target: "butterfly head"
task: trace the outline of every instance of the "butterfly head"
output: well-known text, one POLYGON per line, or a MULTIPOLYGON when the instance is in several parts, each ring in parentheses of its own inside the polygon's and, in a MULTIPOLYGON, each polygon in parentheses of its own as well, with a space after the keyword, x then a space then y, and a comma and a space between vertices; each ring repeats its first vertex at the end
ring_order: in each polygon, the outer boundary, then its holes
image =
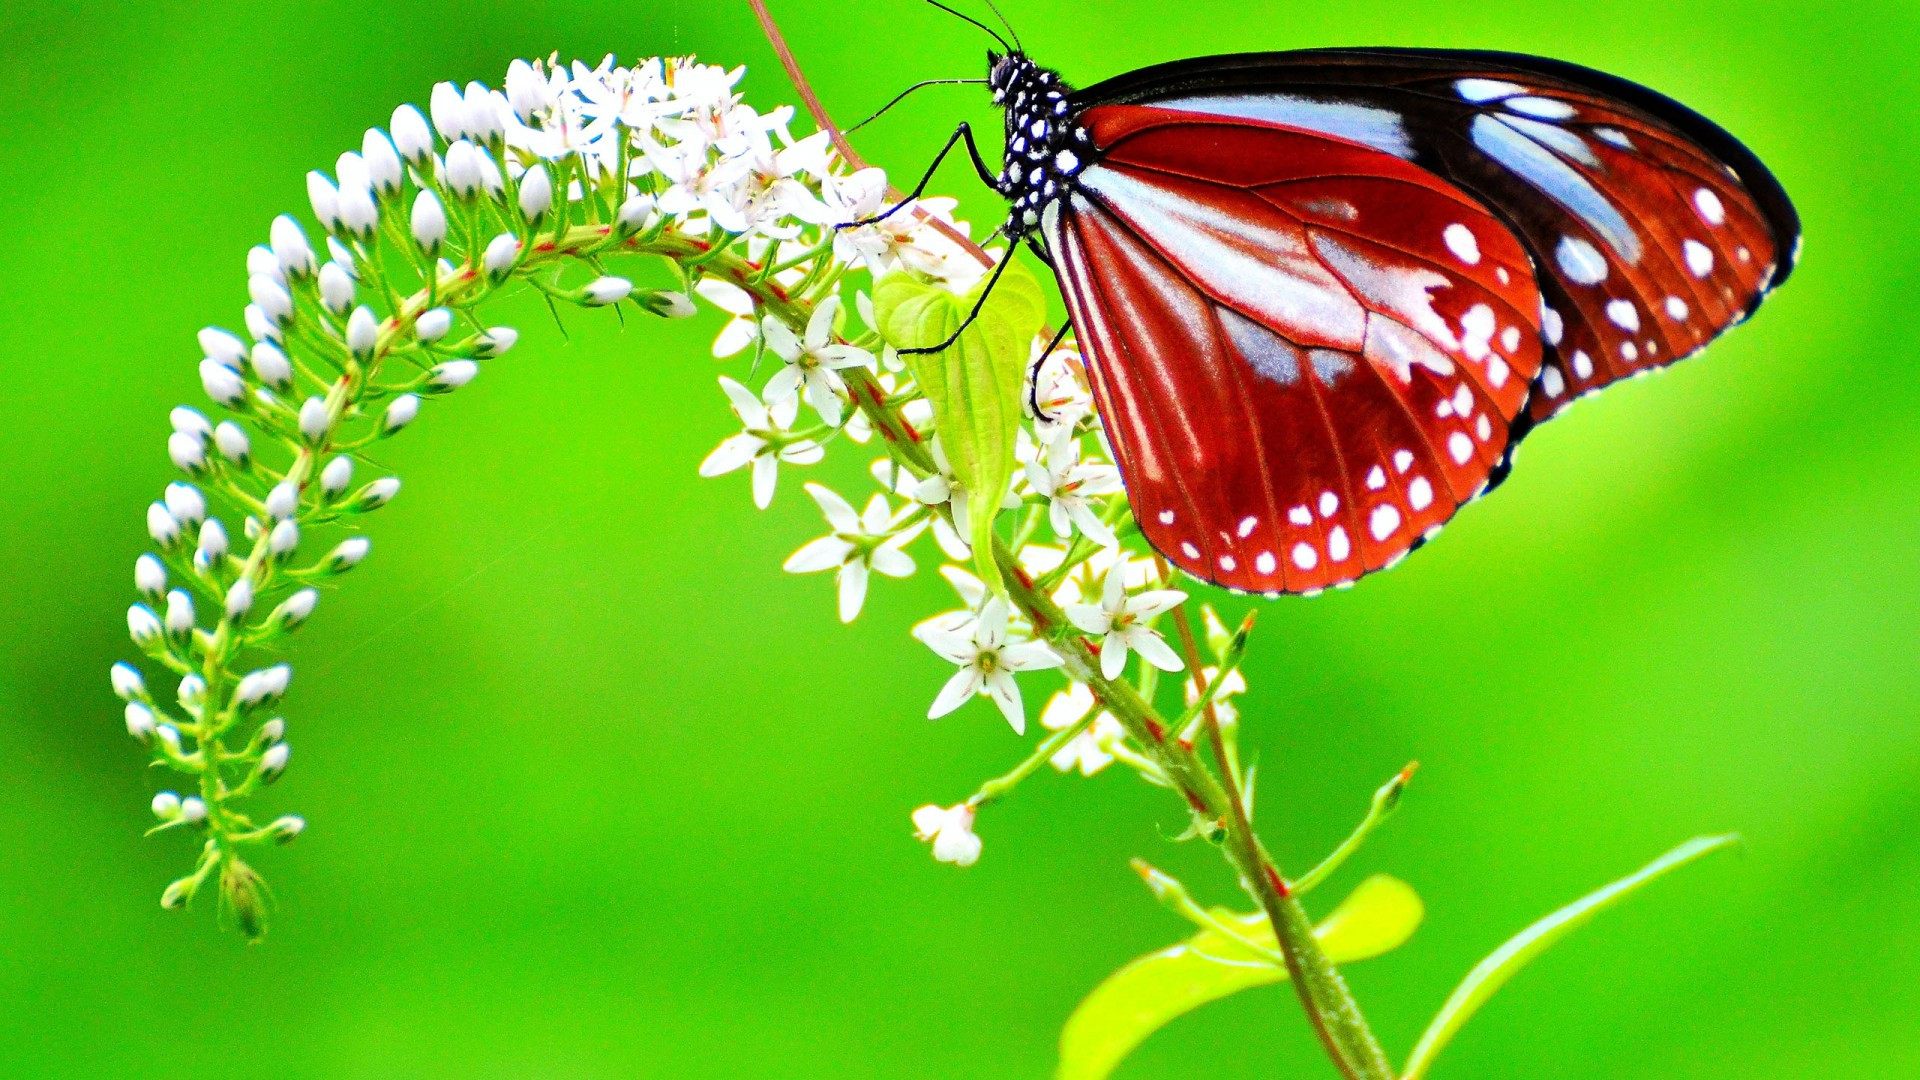
POLYGON ((1014 204, 1002 233, 1015 240, 1036 228, 1047 205, 1067 193, 1076 177, 1094 158, 1094 147, 1070 98, 1071 90, 1056 72, 1038 65, 1016 50, 1003 55, 990 50, 988 84, 995 102, 1004 111, 1006 143, 1002 170, 996 178, 996 188, 1014 204))

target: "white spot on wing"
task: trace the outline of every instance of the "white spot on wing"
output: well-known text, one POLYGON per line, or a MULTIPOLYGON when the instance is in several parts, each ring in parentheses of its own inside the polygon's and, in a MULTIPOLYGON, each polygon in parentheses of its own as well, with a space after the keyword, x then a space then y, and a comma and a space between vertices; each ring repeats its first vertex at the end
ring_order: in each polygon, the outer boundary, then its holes
POLYGON ((1318 564, 1318 555, 1316 550, 1309 544, 1303 542, 1295 545, 1291 552, 1292 560, 1301 570, 1311 570, 1318 564))
POLYGON ((1322 517, 1330 517, 1337 512, 1339 505, 1338 495, 1331 491, 1324 491, 1320 497, 1319 502, 1319 511, 1322 517))
POLYGON ((1490 101, 1525 93, 1525 87, 1510 82, 1480 78, 1464 78, 1456 81, 1454 85, 1456 91, 1462 99, 1477 103, 1490 101))
POLYGON ((1607 261, 1591 243, 1579 237, 1563 236, 1556 250, 1556 260, 1562 272, 1570 279, 1580 284, 1595 285, 1605 280, 1609 272, 1607 261))
POLYGON ((1239 537, 1243 539, 1249 537, 1257 525, 1257 518, 1253 516, 1247 516, 1240 521, 1236 530, 1239 537))
POLYGON ((1679 297, 1670 295, 1666 298, 1665 305, 1667 313, 1673 320, 1683 322, 1688 318, 1689 308, 1685 301, 1679 297))
POLYGON ((1385 471, 1377 465, 1370 469, 1365 480, 1366 485, 1369 490, 1379 490, 1385 487, 1386 480, 1385 471))
POLYGON ((1230 572, 1236 569, 1237 563, 1234 557, 1230 554, 1220 556, 1218 561, 1221 570, 1230 572))
POLYGON ((1415 476, 1410 483, 1408 489, 1408 495, 1409 505, 1416 511, 1423 511, 1433 502, 1433 492, 1430 482, 1424 477, 1415 476))
POLYGON ((1566 389, 1564 377, 1558 367, 1548 366, 1543 369, 1541 376, 1541 382, 1542 388, 1549 398, 1557 398, 1563 395, 1566 389))
POLYGON ((1566 102, 1556 99, 1527 96, 1509 99, 1503 103, 1507 109, 1528 115, 1545 119, 1560 120, 1572 118, 1576 113, 1575 107, 1566 102))
POLYGON ((1697 190, 1694 196, 1695 207, 1703 221, 1712 226, 1719 226, 1725 223, 1726 217, 1724 205, 1716 193, 1710 189, 1703 187, 1697 190))
POLYGON ((1288 512, 1288 520, 1296 525, 1305 526, 1312 524, 1313 518, 1311 510, 1306 505, 1301 505, 1291 508, 1288 512))
POLYGON ((1712 250, 1702 243, 1693 239, 1688 239, 1683 242, 1683 253, 1689 269, 1695 277, 1704 279, 1711 273, 1715 260, 1712 250))
POLYGON ((1636 332, 1641 325, 1637 308, 1631 301, 1623 299, 1614 299, 1607 304, 1606 311, 1609 320, 1621 328, 1630 332, 1636 332))
POLYGON ((1448 452, 1457 465, 1463 465, 1470 459, 1473 453, 1472 441, 1465 432, 1455 431, 1448 437, 1448 452))
POLYGON ((1397 508, 1390 504, 1381 504, 1375 508, 1371 515, 1369 525, 1373 537, 1378 541, 1383 541, 1397 530, 1401 522, 1401 516, 1397 508))
POLYGON ((1397 473, 1404 474, 1413 462, 1414 458, 1411 452, 1405 449, 1400 449, 1393 454, 1393 463, 1397 473))
POLYGON ((1272 552, 1264 551, 1256 555, 1255 564, 1256 570, 1263 575, 1271 575, 1277 568, 1276 559, 1272 552))
POLYGON ((1463 224, 1454 223, 1448 225, 1443 231, 1443 239, 1450 251, 1464 264, 1475 265, 1481 261, 1481 254, 1477 239, 1471 230, 1463 224))
POLYGON ((1560 313, 1552 307, 1543 306, 1542 315, 1542 328, 1545 339, 1551 344, 1557 346, 1561 343, 1564 335, 1564 320, 1560 313))
POLYGON ((1412 159, 1415 155, 1400 115, 1394 111, 1355 104, 1348 101, 1321 101, 1293 95, 1240 95, 1222 94, 1156 100, 1154 107, 1257 120, 1318 132, 1358 142, 1403 159, 1412 159))
POLYGON ((1573 368, 1577 377, 1584 380, 1592 377, 1594 369, 1591 358, 1584 350, 1576 350, 1572 357, 1573 368))
POLYGON ((1175 519, 1175 512, 1171 510, 1163 510, 1158 515, 1159 522, 1164 525, 1171 525, 1175 519))
POLYGON ((1345 560, 1350 553, 1350 541, 1348 535, 1343 527, 1337 526, 1330 532, 1327 543, 1329 560, 1333 562, 1340 562, 1345 560))
POLYGON ((1183 541, 1180 548, 1187 558, 1195 560, 1200 559, 1200 551, 1189 541, 1183 541))

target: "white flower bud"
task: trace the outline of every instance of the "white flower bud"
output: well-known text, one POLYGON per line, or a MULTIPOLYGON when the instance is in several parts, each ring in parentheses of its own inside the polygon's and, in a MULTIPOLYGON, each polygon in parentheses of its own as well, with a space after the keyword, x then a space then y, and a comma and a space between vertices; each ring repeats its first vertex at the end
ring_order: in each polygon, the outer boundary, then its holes
POLYGON ((280 341, 283 335, 280 328, 272 323, 257 304, 248 304, 243 311, 245 325, 250 335, 257 340, 269 340, 280 341))
POLYGON ((180 704, 191 711, 196 709, 204 702, 207 685, 204 679, 196 674, 188 674, 181 679, 178 686, 176 696, 180 704))
POLYGON ((316 272, 317 261, 310 245, 299 223, 289 215, 282 214, 274 218, 270 227, 270 241, 273 255, 282 273, 289 279, 299 280, 316 272))
POLYGON ((654 221, 655 200, 652 196, 643 194, 630 197, 620 206, 616 216, 616 225, 620 234, 624 236, 641 232, 654 221))
POLYGON ((292 321, 295 312, 293 299, 285 286, 270 276, 263 274, 255 274, 249 277, 249 295, 253 302, 273 324, 283 327, 292 321))
POLYGON ((143 604, 136 604, 129 607, 127 619, 130 637, 135 644, 144 648, 158 639, 163 632, 162 624, 152 609, 143 604))
POLYGON ((125 724, 129 734, 144 745, 151 740, 157 730, 157 722, 154 714, 150 708, 138 702, 129 702, 124 711, 125 724))
POLYGON ((177 793, 170 791, 162 791, 153 796, 151 803, 152 814, 157 818, 166 822, 175 818, 181 813, 182 801, 177 793))
POLYGON ((171 514, 182 527, 196 526, 206 518, 207 505, 204 495, 193 485, 174 481, 168 485, 163 494, 163 499, 171 514))
POLYGON ((518 331, 509 327, 491 327, 475 338, 472 352, 474 356, 485 358, 497 357, 506 353, 518 342, 518 331))
POLYGON ((476 147, 476 157, 481 167, 480 173, 482 185, 490 196, 497 200, 504 197, 504 181, 501 168, 497 165, 491 153, 485 147, 476 147))
POLYGON ((444 169, 446 186, 459 198, 470 199, 477 195, 483 184, 482 165, 478 149, 464 138, 452 143, 446 151, 444 169))
POLYGON ((254 600, 254 587, 250 578, 240 577, 227 591, 224 607, 226 616, 229 620, 236 621, 244 617, 251 608, 254 600))
POLYGON ((348 187, 343 176, 339 200, 340 222, 346 231, 366 243, 373 239, 379 218, 378 206, 370 188, 363 183, 348 187))
MULTIPOLYGON (((154 726, 151 735, 164 745, 172 754, 178 756, 181 752, 181 740, 179 732, 172 724, 161 723, 154 726)), ((128 724, 131 730, 131 717, 128 724)))
POLYGON ((353 508, 357 510, 370 510, 378 508, 389 502, 399 491, 402 482, 396 477, 385 477, 366 485, 355 496, 353 508))
POLYGON ((271 341, 261 341, 254 345, 250 354, 251 367, 255 375, 263 384, 283 390, 291 386, 293 379, 293 369, 287 354, 271 341))
POLYGON ((143 554, 136 559, 134 578, 137 591, 146 596, 156 599, 165 593, 167 581, 167 574, 164 564, 152 554, 143 554))
POLYGON ((617 303, 626 298, 632 291, 632 283, 628 279, 611 276, 603 276, 587 284, 583 291, 583 302, 590 306, 603 306, 617 303))
MULTIPOLYGON (((458 88, 449 81, 435 84, 431 92, 429 109, 434 126, 444 141, 451 143, 464 138, 467 132, 466 106, 458 88)), ((400 127, 396 119, 396 130, 400 127)))
MULTIPOLYGON (((201 361, 199 370, 205 392, 215 401, 228 406, 236 406, 245 399, 245 385, 240 375, 233 369, 209 359, 201 361)), ((194 443, 199 444, 198 437, 193 437, 194 443)))
POLYGON ((470 82, 466 87, 464 96, 465 120, 468 135, 477 142, 492 143, 500 141, 504 136, 504 127, 499 112, 499 108, 488 87, 478 82, 470 82))
POLYGON ((289 761, 291 750, 288 744, 281 742, 268 747, 263 753, 256 768, 262 784, 271 784, 283 774, 289 761))
POLYGON ((447 234, 447 219, 439 198, 431 190, 422 190, 416 197, 411 211, 410 224, 413 237, 423 252, 430 257, 437 254, 447 234))
POLYGON ((198 331, 198 341, 205 357, 237 370, 246 356, 246 345, 235 335, 217 327, 208 327, 198 331))
POLYGON ((299 488, 290 481, 280 481, 267 494, 264 504, 267 514, 277 520, 292 518, 297 511, 299 503, 299 488))
POLYGON ((553 188, 550 174, 544 165, 535 162, 520 179, 518 202, 522 213, 529 222, 536 222, 545 217, 551 208, 553 200, 553 188))
MULTIPOLYGON (((186 472, 196 474, 205 468, 205 441, 200 435, 174 431, 168 438, 168 453, 175 466, 186 472)), ((214 365, 217 370, 226 373, 237 380, 238 376, 232 376, 230 369, 214 365)))
POLYGON ((197 549, 201 560, 210 566, 227 555, 229 548, 229 537, 222 523, 216 519, 208 519, 200 528, 198 536, 197 549))
POLYGON ((287 279, 274 252, 266 245, 257 245, 249 249, 246 259, 246 267, 249 275, 262 275, 273 279, 284 285, 287 279))
POLYGON ((271 822, 267 827, 275 842, 283 845, 291 842, 301 834, 306 827, 305 819, 297 815, 284 815, 271 822))
POLYGON ((163 548, 171 547, 181 536, 181 526, 163 502, 156 501, 149 506, 147 513, 147 527, 150 537, 163 548))
POLYGON ((440 364, 433 369, 431 383, 434 388, 444 391, 448 391, 464 386, 478 374, 479 366, 476 362, 469 360, 454 360, 440 364))
POLYGON ((335 174, 340 192, 345 192, 350 188, 370 188, 372 183, 366 164, 358 152, 348 151, 343 153, 337 158, 335 174))
POLYGON ((503 233, 492 239, 486 247, 483 258, 484 269, 489 279, 496 282, 505 278, 517 262, 521 246, 519 239, 511 233, 503 233))
POLYGON ((417 108, 409 103, 396 107, 391 120, 390 127, 394 146, 402 158, 417 166, 421 165, 432 151, 433 137, 425 119, 417 108))
POLYGON ((249 515, 243 523, 243 533, 249 542, 257 541, 263 532, 263 527, 256 517, 249 515))
POLYGON ((316 589, 307 588, 295 593, 280 604, 270 616, 271 623, 284 630, 290 630, 298 627, 310 618, 317 605, 319 594, 316 589))
POLYGON ((405 176, 399 155, 394 145, 385 132, 375 128, 367 131, 363 137, 362 156, 372 186, 382 196, 393 196, 400 191, 405 176))
POLYGON ((353 537, 339 543, 323 560, 323 566, 329 573, 339 573, 352 568, 365 558, 370 550, 370 540, 364 537, 353 537))
POLYGON ((335 232, 339 227, 338 194, 336 186, 324 173, 316 170, 307 174, 307 189, 311 205, 317 219, 328 232, 335 232))
POLYGON ((212 426, 204 415, 197 410, 187 406, 177 406, 169 412, 170 425, 173 431, 205 437, 212 434, 212 426))
POLYGON ((125 662, 116 662, 110 670, 111 683, 115 694, 123 700, 131 701, 145 696, 146 691, 144 677, 138 669, 125 662))
POLYGON ((333 236, 327 236, 326 241, 329 254, 332 260, 340 264, 347 274, 357 279, 358 274, 357 261, 352 251, 337 238, 333 236))
POLYGON ((167 592, 164 626, 167 633, 177 640, 184 641, 196 627, 196 614, 191 595, 179 588, 167 592))
POLYGON ((505 92, 511 106, 523 123, 530 123, 536 114, 552 106, 553 102, 546 80, 540 77, 525 59, 516 59, 510 63, 505 82, 505 92))
POLYGON ((244 430, 232 421, 223 421, 214 429, 213 436, 215 444, 222 455, 235 464, 244 466, 250 460, 250 441, 244 430))
POLYGON ((265 745, 271 745, 280 741, 284 738, 286 727, 286 721, 280 717, 275 717, 262 724, 258 730, 256 738, 259 743, 265 745))
POLYGON ((332 427, 332 417, 326 416, 326 402, 321 398, 307 398, 300 406, 300 437, 317 446, 326 440, 326 431, 332 427))
POLYGON ((283 560, 292 554, 299 542, 299 528, 292 519, 283 519, 273 526, 268 542, 270 554, 276 559, 283 560))
POLYGON ((698 311, 690 298, 684 293, 672 290, 659 290, 648 293, 643 300, 643 304, 650 312, 664 318, 675 319, 693 317, 698 311))
POLYGON ((439 307, 427 311, 418 316, 414 325, 415 334, 418 340, 424 343, 439 341, 450 330, 452 322, 452 314, 447 308, 439 307))
POLYGON ((241 678, 234 692, 234 701, 245 708, 251 708, 283 696, 290 683, 291 667, 283 663, 271 667, 250 672, 241 678))
POLYGON ((188 796, 182 800, 179 815, 179 819, 190 825, 199 825, 206 820, 208 813, 205 802, 199 796, 188 796))
POLYGON ((383 415, 382 422, 382 435, 391 435, 396 433, 414 420, 420 407, 420 398, 413 394, 403 394, 389 404, 383 415))
POLYGON ((319 292, 324 305, 336 315, 345 315, 355 300, 355 280, 337 261, 330 261, 321 266, 318 275, 319 292))
POLYGON ((369 307, 363 305, 354 309, 346 328, 346 344, 355 357, 363 361, 372 357, 378 342, 380 320, 369 307))
POLYGON ((338 456, 329 461, 321 472, 320 481, 323 492, 330 498, 338 496, 350 483, 353 470, 353 461, 348 456, 338 456))

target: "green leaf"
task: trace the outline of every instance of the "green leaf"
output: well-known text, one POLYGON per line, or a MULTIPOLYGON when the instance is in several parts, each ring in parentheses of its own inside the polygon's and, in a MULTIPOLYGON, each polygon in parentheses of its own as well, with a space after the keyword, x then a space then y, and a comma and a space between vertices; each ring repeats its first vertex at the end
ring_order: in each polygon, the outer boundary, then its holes
MULTIPOLYGON (((1205 929, 1186 941, 1139 958, 1116 971, 1092 991, 1069 1018, 1062 1032, 1057 1080, 1103 1080, 1149 1035, 1178 1017, 1202 1005, 1246 989, 1286 981, 1286 969, 1219 930, 1205 929)), ((1391 876, 1377 875, 1366 880, 1316 928, 1316 938, 1335 964, 1370 958, 1392 950, 1409 939, 1424 917, 1424 905, 1410 886, 1391 876)), ((1214 908, 1214 917, 1269 953, 1278 948, 1274 932, 1263 914, 1240 914, 1214 908)))
POLYGON ((1439 1054, 1469 1019, 1514 975, 1537 956, 1600 913, 1668 873, 1740 841, 1735 834, 1696 838, 1675 848, 1632 875, 1616 881, 1543 918, 1510 939, 1472 969, 1441 1008, 1414 1049, 1403 1072, 1403 1080, 1418 1080, 1426 1074, 1439 1054))
MULTIPOLYGON (((937 353, 904 355, 916 381, 932 405, 937 432, 951 471, 968 494, 969 538, 979 576, 995 594, 1005 590, 992 554, 992 528, 999 506, 1009 489, 1015 465, 1015 437, 1021 418, 1021 400, 1032 344, 1046 318, 1046 297, 1037 278, 1016 261, 1004 270, 974 323, 949 348, 937 353)), ((896 273, 878 282, 874 292, 875 314, 882 336, 898 350, 938 345, 956 332, 976 302, 987 279, 963 297, 904 273, 896 273)))

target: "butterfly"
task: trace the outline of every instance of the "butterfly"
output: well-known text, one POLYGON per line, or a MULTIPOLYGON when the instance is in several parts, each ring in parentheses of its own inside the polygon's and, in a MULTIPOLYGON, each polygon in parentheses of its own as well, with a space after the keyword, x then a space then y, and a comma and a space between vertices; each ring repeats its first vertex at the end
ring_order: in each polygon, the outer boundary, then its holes
POLYGON ((1715 124, 1653 89, 1556 59, 1500 52, 1383 48, 1340 48, 1206 57, 1147 67, 1079 91, 1002 40, 985 80, 1006 119, 1001 169, 989 169, 963 123, 940 156, 963 138, 981 176, 1012 203, 1002 236, 1029 245, 1055 270, 1134 515, 1150 546, 1189 575, 1239 591, 1310 595, 1396 564, 1507 474, 1524 436, 1582 395, 1687 358, 1749 315, 1792 271, 1801 237, 1796 213, 1783 188, 1753 153, 1715 124))

